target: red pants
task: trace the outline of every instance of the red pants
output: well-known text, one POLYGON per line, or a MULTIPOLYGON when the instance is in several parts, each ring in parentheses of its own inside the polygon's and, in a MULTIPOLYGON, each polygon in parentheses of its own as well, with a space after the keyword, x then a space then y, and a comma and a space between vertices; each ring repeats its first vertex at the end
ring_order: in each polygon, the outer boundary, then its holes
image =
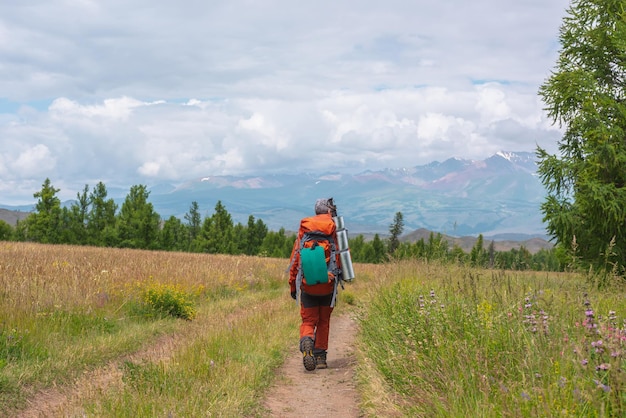
POLYGON ((300 339, 307 336, 312 338, 315 342, 315 349, 327 351, 328 345, 330 323, 330 319, 333 308, 331 307, 332 295, 318 296, 311 295, 301 292, 301 312, 302 323, 300 327, 300 339))

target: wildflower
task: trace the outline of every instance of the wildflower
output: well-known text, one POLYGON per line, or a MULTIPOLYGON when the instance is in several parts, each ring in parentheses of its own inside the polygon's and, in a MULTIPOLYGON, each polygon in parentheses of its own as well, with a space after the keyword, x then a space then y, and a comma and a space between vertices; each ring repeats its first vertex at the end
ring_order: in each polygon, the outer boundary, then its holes
POLYGON ((525 303, 524 307, 528 309, 530 309, 532 307, 532 303, 530 301, 529 297, 526 297, 525 299, 525 303))
POLYGON ((582 366, 586 366, 588 364, 588 360, 587 359, 583 359, 581 362, 582 366))
POLYGON ((523 392, 522 391, 521 396, 524 400, 530 400, 530 396, 525 392, 523 392))
POLYGON ((592 347, 595 348, 595 352, 597 353, 601 353, 604 352, 603 345, 603 341, 601 340, 597 340, 599 341, 593 341, 591 344, 592 347))
POLYGON ((610 387, 607 385, 606 385, 599 381, 594 379, 594 383, 596 384, 597 388, 598 388, 602 389, 604 392, 608 392, 610 391, 610 387))
POLYGON ((547 334, 549 329, 548 325, 548 321, 549 317, 542 309, 540 312, 540 313, 542 320, 542 325, 543 331, 546 335, 547 334))
POLYGON ((605 371, 609 369, 610 367, 610 365, 606 363, 599 364, 596 368, 597 371, 605 371))

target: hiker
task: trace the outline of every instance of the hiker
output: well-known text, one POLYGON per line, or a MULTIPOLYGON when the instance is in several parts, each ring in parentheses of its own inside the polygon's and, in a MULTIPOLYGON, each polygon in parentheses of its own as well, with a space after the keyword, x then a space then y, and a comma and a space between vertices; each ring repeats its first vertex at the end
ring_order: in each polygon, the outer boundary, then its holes
POLYGON ((301 220, 299 229, 290 258, 289 283, 292 298, 300 301, 300 313, 302 320, 300 328, 300 350, 303 354, 303 364, 307 371, 327 368, 327 354, 331 315, 334 307, 337 294, 338 283, 341 279, 341 263, 337 247, 336 225, 333 219, 336 214, 336 209, 332 198, 316 200, 314 208, 315 215, 301 220), (311 266, 314 261, 307 261, 315 257, 316 249, 324 263, 315 270, 311 266))

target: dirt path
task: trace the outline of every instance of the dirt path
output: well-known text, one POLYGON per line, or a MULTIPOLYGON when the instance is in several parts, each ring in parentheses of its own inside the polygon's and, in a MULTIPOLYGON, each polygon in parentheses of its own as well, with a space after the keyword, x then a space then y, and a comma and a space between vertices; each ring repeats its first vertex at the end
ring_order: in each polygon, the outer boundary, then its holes
MULTIPOLYGON (((330 343, 328 353, 328 369, 306 372, 303 366, 301 354, 296 345, 293 354, 289 356, 283 366, 277 371, 276 382, 268 392, 268 398, 263 402, 271 417, 326 417, 347 418, 358 417, 358 397, 354 382, 354 351, 353 347, 356 331, 355 321, 347 314, 332 316, 331 321, 330 343)), ((120 366, 124 360, 133 361, 168 361, 174 351, 184 344, 185 338, 176 338, 164 335, 148 348, 112 362, 106 366, 86 373, 72 385, 51 388, 38 393, 30 400, 28 408, 15 416, 22 418, 62 417, 71 416, 85 416, 80 405, 82 400, 117 385, 121 385, 121 373, 120 366)), ((193 325, 186 331, 193 332, 193 325)))
POLYGON ((328 368, 309 372, 304 369, 302 362, 302 356, 295 345, 294 353, 288 357, 284 364, 278 371, 276 382, 268 392, 268 397, 265 402, 265 406, 270 412, 270 416, 284 418, 292 417, 309 418, 320 418, 324 417, 345 418, 359 417, 358 396, 355 385, 354 356, 354 344, 356 332, 356 322, 347 314, 332 316, 331 323, 328 356, 328 368))
POLYGON ((124 361, 138 362, 145 361, 153 362, 168 361, 172 354, 181 344, 182 339, 164 335, 149 347, 145 349, 111 362, 106 366, 85 373, 71 385, 49 388, 38 393, 29 401, 27 409, 17 414, 15 418, 33 418, 74 417, 85 416, 80 404, 85 398, 103 392, 116 385, 121 385, 122 373, 120 367, 124 361))

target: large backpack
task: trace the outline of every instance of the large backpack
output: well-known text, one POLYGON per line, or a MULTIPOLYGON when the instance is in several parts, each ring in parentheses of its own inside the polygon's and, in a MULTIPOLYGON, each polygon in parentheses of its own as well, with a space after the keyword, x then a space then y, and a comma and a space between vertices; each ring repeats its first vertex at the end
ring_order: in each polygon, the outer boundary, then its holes
POLYGON ((329 283, 335 280, 339 280, 341 276, 341 270, 337 264, 337 257, 338 253, 337 244, 333 236, 317 231, 310 231, 304 233, 299 245, 300 264, 298 274, 304 284, 310 286, 320 284, 329 283))
POLYGON ((303 285, 307 285, 308 291, 317 285, 332 284, 332 301, 330 305, 334 307, 338 284, 343 287, 342 278, 342 271, 338 263, 339 255, 339 249, 335 237, 336 227, 334 221, 315 216, 302 219, 300 227, 303 233, 299 241, 295 243, 298 256, 292 257, 292 263, 297 260, 297 267, 296 284, 298 299, 303 285))

